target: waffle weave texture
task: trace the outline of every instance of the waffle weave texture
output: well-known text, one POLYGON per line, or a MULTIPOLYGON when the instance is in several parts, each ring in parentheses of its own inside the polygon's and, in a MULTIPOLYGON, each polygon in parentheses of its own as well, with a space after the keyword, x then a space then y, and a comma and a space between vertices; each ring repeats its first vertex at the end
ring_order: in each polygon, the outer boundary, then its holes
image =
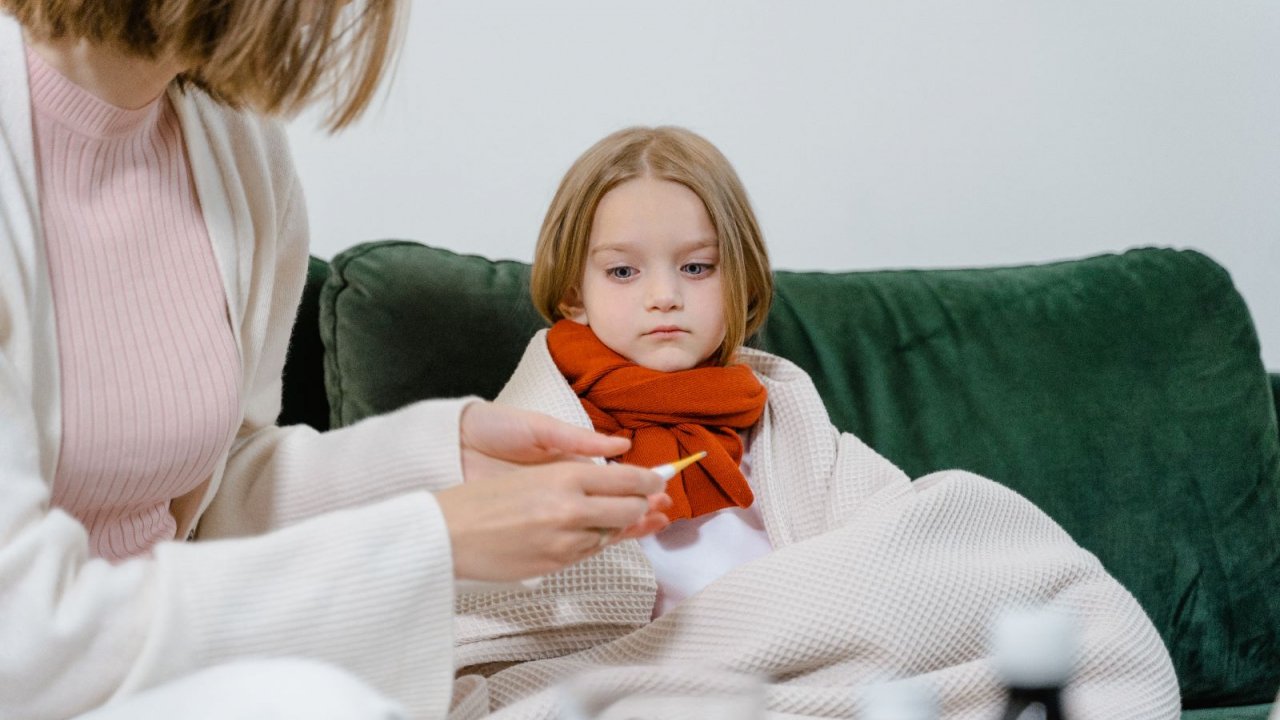
MULTIPOLYGON (((932 472, 915 482, 852 435, 837 432, 807 374, 785 359, 748 348, 739 355, 767 387, 770 399, 764 416, 750 435, 754 486, 774 552, 733 570, 656 621, 649 622, 656 581, 637 543, 627 542, 547 579, 538 591, 471 596, 459 602, 457 626, 459 668, 484 663, 489 674, 463 674, 456 686, 452 718, 557 718, 561 683, 590 671, 590 682, 629 694, 690 694, 705 689, 707 671, 722 670, 762 677, 765 705, 773 717, 846 718, 859 714, 858 687, 891 679, 921 677, 934 690, 944 718, 991 718, 1004 701, 989 652, 988 630, 999 611, 1016 605, 1049 605, 1075 615, 1081 627, 1079 659, 1065 701, 1075 719, 1177 718, 1179 689, 1168 654, 1154 628, 1133 597, 1049 517, 1011 489, 966 471, 932 472)), ((544 332, 535 336, 499 400, 589 427, 584 411, 546 352, 544 332)))

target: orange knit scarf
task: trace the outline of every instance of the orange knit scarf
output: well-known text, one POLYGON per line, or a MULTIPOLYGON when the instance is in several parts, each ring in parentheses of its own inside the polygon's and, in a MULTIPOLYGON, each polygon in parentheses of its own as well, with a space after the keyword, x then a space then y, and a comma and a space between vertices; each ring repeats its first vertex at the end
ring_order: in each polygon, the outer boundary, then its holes
POLYGON ((547 340, 551 357, 579 397, 597 432, 631 438, 633 447, 620 458, 624 462, 644 466, 661 465, 705 449, 709 455, 670 480, 666 488, 675 505, 667 514, 671 519, 692 518, 731 506, 750 507, 754 496, 739 467, 743 450, 737 430, 750 428, 761 418, 767 395, 765 389, 744 364, 725 367, 704 364, 685 371, 663 372, 642 367, 611 351, 588 327, 569 320, 560 320, 548 331, 547 340))

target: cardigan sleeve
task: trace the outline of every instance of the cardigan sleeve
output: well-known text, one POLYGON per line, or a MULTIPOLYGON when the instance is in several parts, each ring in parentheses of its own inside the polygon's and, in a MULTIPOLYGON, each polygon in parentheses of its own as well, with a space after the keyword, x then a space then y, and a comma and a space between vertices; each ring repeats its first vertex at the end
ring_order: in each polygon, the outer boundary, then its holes
POLYGON ((304 281, 308 256, 306 215, 299 184, 292 176, 274 244, 259 242, 254 249, 256 267, 241 336, 245 363, 244 420, 232 447, 221 482, 199 524, 199 538, 239 537, 267 532, 325 512, 359 506, 411 491, 440 489, 462 482, 459 425, 462 408, 474 398, 420 402, 386 415, 369 418, 350 427, 320 433, 307 426, 278 427, 274 424, 281 407, 282 375, 290 333, 304 281), (274 247, 275 258, 267 256, 267 249, 274 247))
POLYGON ((425 490, 302 521, 285 530, 249 539, 194 543, 161 543, 150 556, 115 565, 89 557, 86 532, 74 518, 49 506, 49 486, 39 470, 34 416, 24 399, 28 393, 10 363, 0 354, 0 504, 0 716, 14 720, 75 716, 115 697, 164 682, 220 662, 254 656, 298 656, 323 660, 344 667, 405 704, 417 718, 443 716, 450 698, 452 587, 450 550, 448 536, 431 496, 425 490))
POLYGON ((134 562, 111 568, 104 560, 88 561, 87 537, 82 526, 68 514, 50 507, 49 486, 40 470, 35 414, 29 403, 30 390, 8 358, 0 351, 0 506, 0 714, 7 718, 72 716, 107 699, 122 680, 122 673, 112 671, 114 663, 124 664, 137 657, 146 634, 146 618, 156 604, 157 588, 151 563, 134 562))

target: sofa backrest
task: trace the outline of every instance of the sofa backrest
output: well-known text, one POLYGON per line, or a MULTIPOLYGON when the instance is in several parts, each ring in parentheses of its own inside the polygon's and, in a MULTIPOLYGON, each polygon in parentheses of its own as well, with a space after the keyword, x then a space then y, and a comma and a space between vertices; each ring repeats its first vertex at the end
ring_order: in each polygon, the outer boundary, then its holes
MULTIPOLYGON (((997 480, 1030 498, 1058 521, 1134 594, 1158 628, 1175 662, 1187 707, 1270 702, 1280 681, 1280 440, 1272 382, 1262 367, 1256 333, 1244 304, 1223 268, 1196 252, 1147 249, 1074 261, 1022 267, 916 271, 824 273, 777 272, 775 305, 755 345, 790 358, 812 375, 837 426, 856 435, 915 477, 942 468, 964 468, 997 480)), ((493 398, 513 369, 529 337, 544 324, 528 302, 528 265, 454 253, 402 240, 356 245, 335 258, 316 299, 330 423, 337 428, 420 399, 473 394, 493 398)), ((306 395, 316 394, 315 373, 291 368, 285 380, 310 382, 306 395)), ((318 401, 293 415, 313 417, 318 401)))

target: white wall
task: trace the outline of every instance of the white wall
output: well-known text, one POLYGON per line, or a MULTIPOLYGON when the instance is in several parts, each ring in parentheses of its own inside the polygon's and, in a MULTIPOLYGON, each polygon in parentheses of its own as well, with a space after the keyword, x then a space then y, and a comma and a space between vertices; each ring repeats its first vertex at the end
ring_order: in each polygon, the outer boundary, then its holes
POLYGON ((752 195, 778 268, 855 269, 1008 264, 1070 258, 1150 244, 1198 248, 1228 267, 1256 317, 1267 367, 1280 370, 1280 17, 1276 0, 937 0, 632 0, 421 0, 415 3, 398 72, 383 102, 356 127, 336 137, 323 136, 310 116, 291 123, 290 133, 310 205, 314 252, 326 258, 359 241, 397 236, 493 257, 529 260, 543 212, 563 171, 591 142, 626 124, 676 123, 700 131, 730 156, 752 195))

